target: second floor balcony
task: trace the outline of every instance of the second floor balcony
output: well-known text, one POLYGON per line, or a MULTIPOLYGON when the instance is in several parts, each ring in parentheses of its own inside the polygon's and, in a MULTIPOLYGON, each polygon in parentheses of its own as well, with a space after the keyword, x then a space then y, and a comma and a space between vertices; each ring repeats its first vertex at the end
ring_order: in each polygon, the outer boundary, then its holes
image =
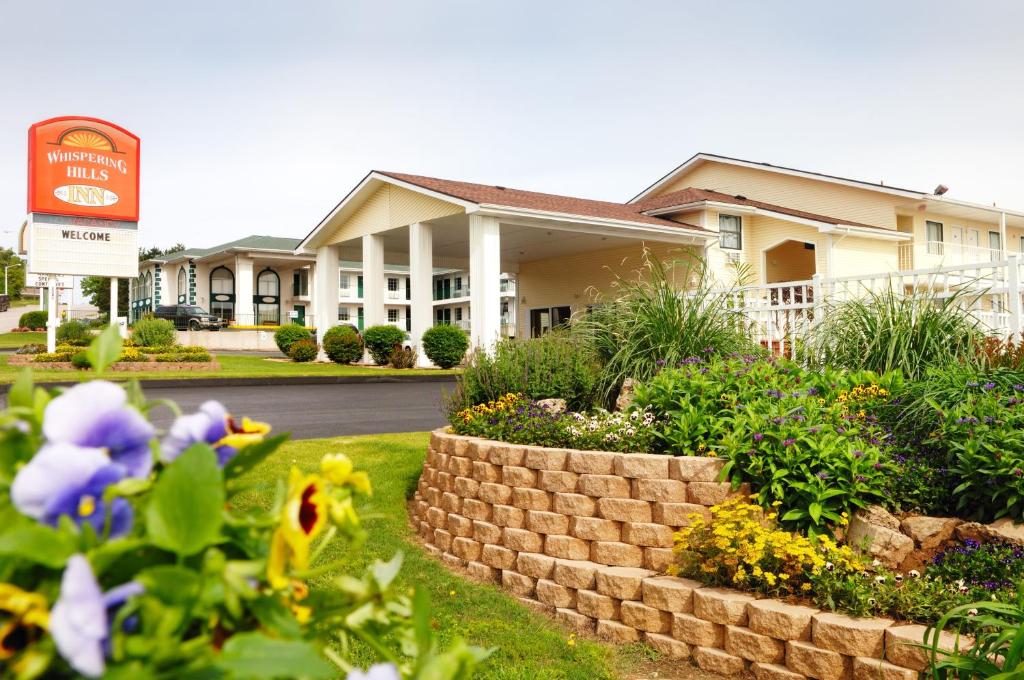
POLYGON ((933 241, 899 244, 899 270, 910 270, 928 268, 939 266, 947 266, 988 263, 1001 260, 1003 256, 1002 250, 957 242, 933 241))

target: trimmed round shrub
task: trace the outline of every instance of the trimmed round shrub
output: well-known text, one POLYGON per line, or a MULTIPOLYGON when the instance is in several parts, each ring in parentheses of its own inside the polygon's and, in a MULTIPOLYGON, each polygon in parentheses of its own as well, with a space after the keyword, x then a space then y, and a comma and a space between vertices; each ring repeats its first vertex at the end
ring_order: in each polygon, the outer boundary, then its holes
POLYGON ((151 318, 145 318, 137 321, 133 326, 131 336, 133 341, 137 346, 150 347, 169 347, 175 343, 175 326, 170 320, 151 318))
POLYGON ((91 368, 91 363, 86 352, 82 351, 75 354, 71 357, 71 362, 74 367, 81 370, 85 370, 91 368))
POLYGON ((281 352, 290 357, 290 349, 295 342, 306 340, 312 340, 312 335, 308 329, 301 325, 294 323, 291 323, 280 326, 274 335, 275 342, 281 352))
POLYGON ((19 319, 19 326, 33 329, 40 328, 45 328, 47 320, 47 312, 44 310, 34 310, 22 314, 19 319))
POLYGON ((378 365, 387 365, 396 345, 400 345, 405 339, 405 333, 400 329, 391 325, 376 325, 366 329, 363 334, 363 341, 374 362, 378 365))
POLYGON ((455 326, 443 324, 433 326, 423 334, 422 344, 424 353, 435 365, 446 369, 458 365, 462 360, 469 346, 468 334, 455 326))
POLYGON ((76 320, 69 320, 58 327, 56 331, 56 338, 58 342, 81 346, 88 344, 89 338, 87 327, 84 323, 76 320))
POLYGON ((331 328, 325 333, 323 341, 323 348, 328 357, 335 363, 348 364, 358 360, 362 357, 364 348, 363 341, 357 332, 349 326, 336 326, 331 328))
POLYGON ((317 356, 319 349, 317 344, 308 338, 302 340, 298 340, 292 343, 288 351, 289 358, 296 362, 306 362, 313 361, 317 356))

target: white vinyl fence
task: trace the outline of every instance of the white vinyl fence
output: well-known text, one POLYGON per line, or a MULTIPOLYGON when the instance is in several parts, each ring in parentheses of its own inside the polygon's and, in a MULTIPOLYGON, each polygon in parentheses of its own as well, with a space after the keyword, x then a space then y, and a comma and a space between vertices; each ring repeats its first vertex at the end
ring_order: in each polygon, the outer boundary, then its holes
POLYGON ((1022 322, 1021 262, 1015 253, 1003 260, 965 265, 944 266, 932 269, 912 270, 831 278, 814 277, 810 280, 740 287, 724 291, 731 299, 731 307, 740 312, 749 324, 755 340, 776 354, 795 358, 798 345, 833 305, 889 289, 905 295, 929 293, 939 299, 957 296, 965 314, 972 314, 992 336, 1020 338, 1022 322))

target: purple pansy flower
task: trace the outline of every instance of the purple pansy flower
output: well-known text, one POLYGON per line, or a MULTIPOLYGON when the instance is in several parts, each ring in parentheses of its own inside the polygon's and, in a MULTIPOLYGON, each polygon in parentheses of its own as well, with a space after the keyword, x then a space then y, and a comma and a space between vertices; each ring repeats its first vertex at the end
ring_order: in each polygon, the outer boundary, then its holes
POLYGON ((43 433, 49 444, 72 444, 82 447, 105 449, 111 460, 123 468, 129 476, 143 478, 149 475, 153 463, 150 443, 156 430, 139 411, 127 404, 127 395, 121 387, 106 381, 93 381, 72 387, 47 405, 44 416, 43 433))
POLYGON ((762 433, 758 432, 753 434, 753 437, 754 441, 759 442, 763 440, 764 436, 762 433))
POLYGON ((400 680, 400 676, 396 667, 392 664, 375 664, 365 672, 359 669, 354 669, 346 676, 346 680, 400 680))
MULTIPOLYGON (((271 429, 268 425, 251 421, 244 417, 239 424, 233 419, 222 404, 213 400, 203 403, 197 413, 181 416, 175 420, 161 445, 161 459, 169 464, 185 450, 196 443, 204 443, 214 447, 218 457, 218 462, 222 466, 236 454, 240 446, 261 440, 263 435, 271 429)), ((497 420, 491 419, 490 424, 496 424, 497 420)))
POLYGON ((68 444, 51 444, 43 447, 18 473, 11 486, 11 498, 14 505, 21 513, 51 526, 56 526, 60 517, 67 514, 78 526, 88 523, 100 534, 105 530, 109 510, 109 536, 114 537, 124 535, 132 528, 133 513, 130 503, 122 498, 114 498, 108 507, 103 495, 107 487, 124 479, 126 475, 125 469, 110 460, 103 449, 81 447, 68 444))

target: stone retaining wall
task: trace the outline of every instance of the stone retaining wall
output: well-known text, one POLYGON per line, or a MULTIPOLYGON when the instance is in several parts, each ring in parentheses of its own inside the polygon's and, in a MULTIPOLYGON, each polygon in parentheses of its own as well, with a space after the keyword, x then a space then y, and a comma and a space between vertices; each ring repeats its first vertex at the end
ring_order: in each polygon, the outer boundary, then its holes
POLYGON ((927 665, 925 652, 913 646, 923 639, 925 626, 896 624, 889 619, 858 619, 721 588, 708 588, 693 580, 661 575, 671 562, 673 533, 695 513, 708 516, 708 508, 733 495, 729 484, 716 481, 724 461, 713 458, 626 454, 519 446, 437 431, 432 434, 427 459, 412 504, 413 523, 429 549, 449 565, 466 569, 473 578, 495 583, 579 631, 619 642, 645 641, 668 657, 692 660, 703 669, 731 676, 750 670, 759 680, 796 678, 914 680, 927 665))

